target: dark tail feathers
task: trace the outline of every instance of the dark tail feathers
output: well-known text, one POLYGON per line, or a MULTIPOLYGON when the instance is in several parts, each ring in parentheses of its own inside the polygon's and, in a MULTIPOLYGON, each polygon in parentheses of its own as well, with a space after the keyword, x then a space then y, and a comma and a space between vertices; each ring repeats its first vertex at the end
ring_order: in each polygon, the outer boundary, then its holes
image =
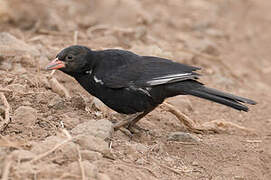
POLYGON ((227 106, 231 107, 235 109, 244 111, 248 111, 248 107, 240 103, 245 103, 255 105, 256 103, 255 101, 245 98, 237 96, 227 93, 222 92, 214 89, 205 87, 206 86, 200 86, 202 87, 191 90, 186 94, 189 94, 195 96, 213 101, 227 106))

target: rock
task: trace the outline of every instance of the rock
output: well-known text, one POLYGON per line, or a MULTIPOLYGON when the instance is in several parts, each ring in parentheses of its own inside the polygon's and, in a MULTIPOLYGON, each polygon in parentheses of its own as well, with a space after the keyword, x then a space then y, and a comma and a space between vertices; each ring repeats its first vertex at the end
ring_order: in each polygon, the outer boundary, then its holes
POLYGON ((49 83, 48 78, 47 78, 44 76, 38 76, 39 83, 42 87, 49 88, 50 87, 49 83))
MULTIPOLYGON (((98 170, 96 166, 87 161, 82 161, 82 165, 84 169, 85 177, 86 175, 87 179, 96 179, 98 174, 98 170)), ((81 172, 80 165, 78 161, 77 161, 75 162, 74 162, 68 165, 67 169, 70 174, 72 174, 76 175, 81 176, 81 172)))
POLYGON ((27 70, 23 67, 22 66, 20 63, 14 63, 12 69, 16 74, 23 74, 27 72, 27 70))
POLYGON ((80 147, 86 150, 88 150, 102 153, 103 154, 107 154, 109 150, 108 145, 103 139, 96 137, 95 137, 91 135, 79 135, 79 136, 75 138, 74 142, 80 145, 80 147))
POLYGON ((17 161, 20 162, 28 160, 30 160, 36 156, 36 154, 30 151, 24 150, 16 150, 12 152, 13 157, 16 157, 17 161))
POLYGON ((15 92, 22 93, 26 93, 27 92, 27 88, 24 86, 20 84, 11 84, 6 87, 6 88, 11 90, 15 92))
POLYGON ((7 61, 4 57, 0 56, 0 69, 5 71, 9 71, 12 70, 12 62, 8 60, 7 61))
POLYGON ((41 70, 45 70, 45 68, 48 64, 50 61, 48 59, 48 57, 47 57, 43 55, 43 56, 38 57, 37 59, 39 67, 41 70))
POLYGON ((73 96, 71 99, 71 101, 72 107, 83 110, 85 110, 86 105, 85 101, 82 96, 78 95, 77 96, 73 96))
POLYGON ((148 151, 148 147, 142 144, 138 143, 134 144, 133 144, 130 146, 138 152, 143 153, 144 153, 148 151))
POLYGON ((86 150, 82 150, 81 153, 82 159, 88 160, 89 162, 93 162, 102 158, 103 156, 101 153, 93 151, 86 150))
POLYGON ((193 161, 192 164, 192 166, 199 166, 199 163, 197 161, 193 161))
POLYGON ((16 174, 20 177, 25 177, 22 179, 28 179, 33 176, 33 171, 38 171, 39 173, 39 175, 38 175, 40 179, 53 179, 59 175, 59 174, 63 174, 64 172, 63 168, 61 168, 55 163, 50 163, 41 161, 40 163, 36 164, 29 162, 19 163, 21 162, 16 163, 16 165, 12 165, 12 168, 16 174))
POLYGON ((37 119, 37 113, 36 109, 33 108, 28 106, 21 106, 15 110, 14 113, 14 121, 15 123, 19 123, 23 125, 25 127, 30 127, 34 125, 37 119))
MULTIPOLYGON (((74 161, 78 159, 77 145, 73 142, 71 141, 69 142, 68 142, 63 145, 56 150, 55 149, 54 154, 57 158, 55 161, 59 163, 69 160, 70 161, 74 161)), ((41 154, 46 152, 50 150, 56 146, 56 145, 61 143, 66 140, 65 139, 65 138, 55 136, 51 136, 47 138, 42 142, 33 144, 31 151, 32 152, 36 154, 41 154)))
POLYGON ((5 115, 5 110, 6 108, 2 105, 0 105, 0 116, 4 117, 5 115))
POLYGON ((208 39, 203 39, 205 40, 199 41, 200 42, 196 45, 198 46, 197 48, 202 52, 212 55, 218 56, 220 54, 217 48, 217 44, 214 42, 208 39))
POLYGON ((97 98, 95 96, 92 101, 92 107, 93 107, 98 110, 102 112, 107 113, 109 112, 109 108, 101 101, 97 98))
POLYGON ((12 35, 6 32, 1 32, 0 35, 0 54, 6 56, 14 56, 23 55, 27 53, 28 54, 35 56, 39 56, 39 51, 35 48, 18 39, 12 35))
POLYGON ((102 173, 98 173, 97 176, 97 180, 111 180, 111 178, 106 174, 102 173))
POLYGON ((53 77, 49 79, 49 84, 52 89, 52 91, 58 94, 63 97, 69 98, 71 97, 68 90, 61 84, 60 84, 56 78, 53 77))
POLYGON ((113 132, 113 124, 109 121, 105 119, 102 119, 97 121, 95 120, 90 120, 84 123, 82 123, 78 125, 71 131, 73 135, 84 134, 90 135, 104 139, 111 137, 111 136, 113 132))
POLYGON ((59 110, 65 108, 64 104, 65 102, 63 98, 62 98, 58 95, 57 95, 53 97, 54 98, 50 100, 48 104, 48 107, 51 108, 56 109, 54 110, 59 110))
POLYGON ((187 142, 191 142, 196 143, 200 142, 200 139, 197 137, 189 133, 181 132, 173 132, 171 133, 170 133, 168 137, 168 141, 172 141, 187 142))
POLYGON ((140 158, 135 161, 137 164, 144 165, 142 164, 146 163, 146 160, 143 159, 145 158, 140 158))
POLYGON ((65 128, 70 129, 74 128, 76 125, 80 123, 80 120, 78 118, 72 117, 69 116, 65 114, 65 115, 62 119, 62 121, 64 125, 65 128))
POLYGON ((0 3, 0 23, 8 21, 9 17, 10 19, 9 12, 9 7, 6 0, 1 0, 0 3))

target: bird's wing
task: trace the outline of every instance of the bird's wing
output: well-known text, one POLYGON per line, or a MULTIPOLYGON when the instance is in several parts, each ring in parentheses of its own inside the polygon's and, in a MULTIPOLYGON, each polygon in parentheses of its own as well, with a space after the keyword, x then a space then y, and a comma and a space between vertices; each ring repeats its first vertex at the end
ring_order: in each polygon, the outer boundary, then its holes
POLYGON ((111 88, 120 88, 132 86, 141 87, 147 87, 176 82, 191 79, 198 79, 199 74, 192 72, 201 68, 199 68, 190 66, 174 62, 170 60, 156 57, 148 56, 138 56, 139 60, 132 63, 123 64, 117 68, 112 70, 108 72, 101 78, 105 85, 111 88))

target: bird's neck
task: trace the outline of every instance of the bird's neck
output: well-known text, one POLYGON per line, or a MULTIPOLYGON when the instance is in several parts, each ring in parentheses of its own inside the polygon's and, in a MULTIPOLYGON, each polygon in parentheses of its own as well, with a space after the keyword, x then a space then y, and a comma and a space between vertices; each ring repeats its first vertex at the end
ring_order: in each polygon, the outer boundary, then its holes
POLYGON ((93 77, 91 77, 91 74, 77 74, 73 75, 73 76, 85 90, 87 90, 90 94, 95 95, 95 82, 93 81, 93 77))

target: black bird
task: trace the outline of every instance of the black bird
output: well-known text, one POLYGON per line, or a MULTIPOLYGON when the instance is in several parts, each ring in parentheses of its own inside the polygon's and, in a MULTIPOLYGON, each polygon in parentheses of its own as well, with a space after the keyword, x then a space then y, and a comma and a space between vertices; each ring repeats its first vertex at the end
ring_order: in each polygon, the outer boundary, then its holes
POLYGON ((195 72, 199 68, 175 62, 162 58, 150 56, 141 56, 129 51, 113 49, 94 51, 84 46, 80 46, 76 45, 63 49, 47 67, 47 69, 58 69, 75 78, 85 90, 102 101, 106 105, 119 113, 128 114, 134 114, 133 118, 126 122, 122 121, 115 126, 115 131, 122 126, 131 127, 139 120, 163 102, 166 98, 181 95, 190 95, 202 98, 234 108, 241 111, 248 111, 248 107, 241 103, 245 103, 255 105, 256 101, 226 93, 210 88, 206 87, 201 83, 197 81, 199 74, 195 72))

